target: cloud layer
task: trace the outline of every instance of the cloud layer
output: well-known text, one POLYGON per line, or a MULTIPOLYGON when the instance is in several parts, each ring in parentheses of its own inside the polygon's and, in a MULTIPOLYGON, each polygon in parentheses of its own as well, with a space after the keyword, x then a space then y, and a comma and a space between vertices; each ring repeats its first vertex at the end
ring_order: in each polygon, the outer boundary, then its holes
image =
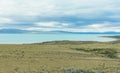
POLYGON ((59 31, 78 32, 120 32, 120 4, 119 6, 120 2, 119 0, 0 0, 0 29, 14 29, 31 31, 29 32, 35 31, 39 32, 46 31, 59 31))

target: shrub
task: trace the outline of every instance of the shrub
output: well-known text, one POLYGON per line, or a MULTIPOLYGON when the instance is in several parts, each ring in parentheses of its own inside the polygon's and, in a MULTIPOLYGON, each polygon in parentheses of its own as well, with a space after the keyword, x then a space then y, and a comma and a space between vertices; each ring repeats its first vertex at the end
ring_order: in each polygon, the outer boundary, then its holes
POLYGON ((100 53, 100 54, 104 54, 106 56, 110 58, 117 58, 117 51, 113 49, 107 49, 101 52, 100 53))
POLYGON ((104 71, 97 70, 87 69, 81 69, 71 68, 67 68, 69 69, 65 69, 64 72, 65 73, 107 73, 104 71))
POLYGON ((41 70, 40 70, 36 73, 49 73, 49 72, 43 69, 41 70))
POLYGON ((96 55, 99 54, 103 55, 110 58, 117 58, 117 51, 113 48, 71 48, 79 51, 81 51, 88 52, 96 54, 96 55))

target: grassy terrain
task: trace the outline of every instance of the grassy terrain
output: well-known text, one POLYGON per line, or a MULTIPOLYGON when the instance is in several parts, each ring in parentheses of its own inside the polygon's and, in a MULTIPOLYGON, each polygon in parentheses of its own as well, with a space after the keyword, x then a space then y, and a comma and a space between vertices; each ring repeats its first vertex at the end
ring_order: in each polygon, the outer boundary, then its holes
POLYGON ((87 42, 77 42, 76 44, 72 44, 76 42, 74 40, 73 42, 67 41, 60 41, 62 42, 56 41, 58 42, 46 42, 39 44, 31 44, 13 45, 0 45, 0 73, 46 73, 79 73, 77 72, 69 72, 63 71, 68 68, 82 69, 86 69, 103 70, 107 72, 107 73, 111 73, 115 72, 120 71, 120 42, 114 43, 116 44, 111 43, 107 43, 91 42, 93 43, 87 42), (109 56, 110 54, 110 58, 109 56))

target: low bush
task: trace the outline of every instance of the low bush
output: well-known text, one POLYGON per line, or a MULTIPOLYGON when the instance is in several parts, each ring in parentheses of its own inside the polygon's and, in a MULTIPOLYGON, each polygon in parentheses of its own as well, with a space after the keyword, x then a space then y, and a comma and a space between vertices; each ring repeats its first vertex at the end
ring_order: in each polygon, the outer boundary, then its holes
POLYGON ((86 69, 81 69, 71 68, 67 68, 69 69, 65 69, 64 72, 65 73, 106 73, 108 72, 98 70, 86 69))
POLYGON ((117 53, 116 49, 112 48, 71 48, 79 51, 81 51, 88 52, 96 54, 101 54, 107 57, 112 58, 117 58, 117 53))

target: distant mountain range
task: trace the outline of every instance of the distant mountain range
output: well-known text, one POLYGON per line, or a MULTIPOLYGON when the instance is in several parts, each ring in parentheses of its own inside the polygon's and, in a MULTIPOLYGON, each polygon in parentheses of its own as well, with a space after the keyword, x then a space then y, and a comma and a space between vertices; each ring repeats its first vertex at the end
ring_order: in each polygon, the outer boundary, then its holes
POLYGON ((66 33, 79 34, 120 34, 120 32, 73 32, 61 31, 53 31, 51 32, 62 33, 66 33))
POLYGON ((25 30, 15 29, 0 29, 0 33, 27 33, 29 32, 25 30))
POLYGON ((4 33, 8 34, 12 34, 23 33, 64 33, 68 34, 66 33, 71 34, 120 34, 120 32, 74 32, 60 31, 47 31, 49 32, 45 31, 30 31, 26 30, 14 29, 0 29, 0 33, 4 34, 4 33))

